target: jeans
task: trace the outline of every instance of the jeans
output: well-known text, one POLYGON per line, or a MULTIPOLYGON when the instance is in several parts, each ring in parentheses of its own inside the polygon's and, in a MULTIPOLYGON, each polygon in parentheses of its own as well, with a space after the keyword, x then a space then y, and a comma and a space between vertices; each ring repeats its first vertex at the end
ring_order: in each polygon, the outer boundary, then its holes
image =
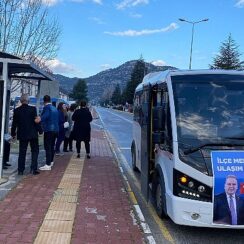
POLYGON ((46 152, 46 164, 50 166, 53 161, 54 155, 54 151, 55 141, 57 136, 57 132, 49 131, 51 132, 44 132, 44 148, 46 152))
POLYGON ((63 151, 67 151, 68 149, 68 145, 69 147, 70 152, 73 148, 73 144, 72 146, 73 142, 73 133, 71 132, 69 137, 65 137, 64 142, 63 151))
POLYGON ((56 152, 60 152, 60 146, 64 140, 65 134, 65 132, 64 131, 60 131, 58 134, 56 142, 55 149, 56 152))

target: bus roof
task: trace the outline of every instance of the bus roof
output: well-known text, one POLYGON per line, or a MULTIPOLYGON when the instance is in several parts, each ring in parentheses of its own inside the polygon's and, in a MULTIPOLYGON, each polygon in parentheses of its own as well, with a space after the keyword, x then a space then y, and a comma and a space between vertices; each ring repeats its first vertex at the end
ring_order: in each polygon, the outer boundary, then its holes
POLYGON ((209 74, 220 74, 239 75, 244 75, 244 71, 230 70, 211 70, 207 69, 209 70, 168 70, 157 72, 153 72, 146 75, 141 83, 137 86, 136 91, 139 91, 143 89, 143 86, 150 84, 153 85, 160 84, 164 82, 166 82, 166 78, 169 76, 186 75, 190 75, 209 74))

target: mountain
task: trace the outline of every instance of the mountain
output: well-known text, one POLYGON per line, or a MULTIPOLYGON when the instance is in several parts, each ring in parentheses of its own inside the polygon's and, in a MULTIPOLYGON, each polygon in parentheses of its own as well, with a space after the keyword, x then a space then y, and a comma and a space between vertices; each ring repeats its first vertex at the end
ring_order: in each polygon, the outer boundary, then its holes
MULTIPOLYGON (((118 83, 123 91, 124 87, 125 89, 126 84, 130 79, 132 72, 137 60, 133 60, 125 63, 121 65, 116 68, 110 69, 100 72, 97 74, 84 79, 86 80, 88 88, 88 95, 90 101, 98 102, 105 91, 109 89, 113 89, 118 83)), ((73 85, 77 82, 79 78, 69 78, 58 74, 54 75, 59 82, 61 88, 69 93, 72 91, 73 85)), ((150 63, 145 63, 147 68, 148 72, 152 72, 163 71, 169 69, 176 69, 175 67, 169 66, 156 66, 150 63)))
POLYGON ((60 86, 61 90, 69 94, 72 90, 74 85, 78 80, 79 78, 76 77, 72 78, 67 77, 59 74, 53 74, 54 78, 59 81, 60 86))

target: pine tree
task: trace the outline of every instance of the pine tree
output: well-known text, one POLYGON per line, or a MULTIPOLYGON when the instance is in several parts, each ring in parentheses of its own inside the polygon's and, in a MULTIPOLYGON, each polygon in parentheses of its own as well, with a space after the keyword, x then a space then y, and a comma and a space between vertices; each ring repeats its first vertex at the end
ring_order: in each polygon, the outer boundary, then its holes
POLYGON ((147 73, 147 69, 145 65, 145 63, 142 57, 136 62, 136 63, 134 68, 132 72, 130 80, 128 81, 125 89, 122 95, 124 102, 129 102, 127 103, 132 104, 133 102, 134 93, 137 86, 137 85, 141 83, 144 77, 147 73))
POLYGON ((212 69, 228 69, 226 70, 232 69, 236 70, 238 69, 242 69, 243 67, 243 62, 240 61, 240 57, 241 55, 238 49, 239 47, 236 43, 232 38, 231 34, 230 34, 225 42, 223 42, 221 47, 220 48, 220 54, 219 54, 214 58, 213 63, 210 67, 212 69))
POLYGON ((74 85, 72 93, 71 92, 70 96, 79 103, 82 100, 88 101, 87 96, 87 94, 88 90, 86 82, 84 79, 79 79, 75 85, 74 85))
POLYGON ((121 103, 121 91, 120 86, 121 85, 117 84, 113 92, 111 100, 112 100, 112 104, 113 102, 116 106, 117 105, 121 103))

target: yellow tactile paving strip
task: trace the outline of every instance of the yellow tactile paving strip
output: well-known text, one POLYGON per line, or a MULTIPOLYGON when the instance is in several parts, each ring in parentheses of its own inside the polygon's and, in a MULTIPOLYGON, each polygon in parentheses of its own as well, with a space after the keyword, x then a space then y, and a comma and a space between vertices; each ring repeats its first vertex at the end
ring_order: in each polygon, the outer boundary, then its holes
POLYGON ((41 227, 40 228, 36 238, 33 244, 45 244, 49 243, 56 244, 70 244, 71 240, 72 231, 75 215, 76 207, 78 199, 78 195, 84 162, 85 154, 81 154, 81 158, 77 159, 73 156, 70 161, 66 169, 59 185, 55 192, 52 200, 41 227))

